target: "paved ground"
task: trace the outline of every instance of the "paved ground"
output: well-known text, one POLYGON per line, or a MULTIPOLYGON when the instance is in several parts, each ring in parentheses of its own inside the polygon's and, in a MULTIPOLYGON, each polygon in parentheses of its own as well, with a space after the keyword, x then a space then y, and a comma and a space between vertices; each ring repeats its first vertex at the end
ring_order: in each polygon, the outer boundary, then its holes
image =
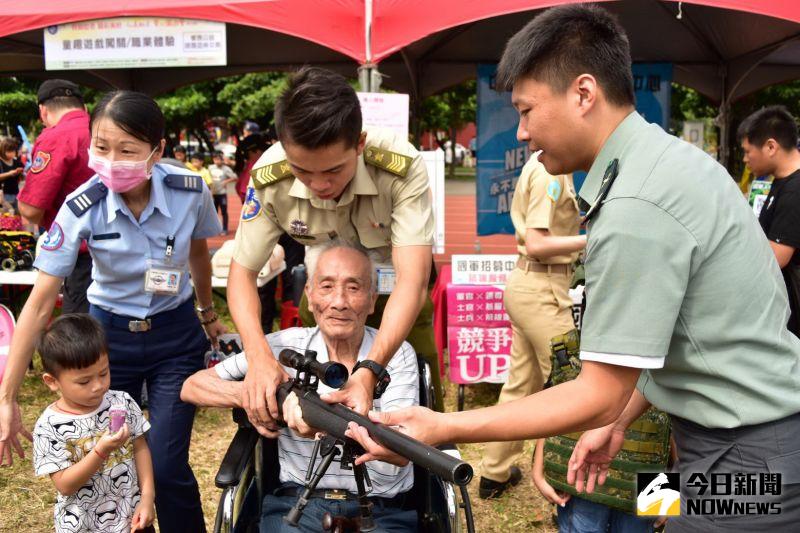
MULTIPOLYGON (((451 254, 468 254, 473 253, 496 254, 515 254, 514 240, 512 235, 498 235, 486 237, 476 237, 475 183, 471 181, 446 180, 445 219, 445 253, 434 255, 436 264, 449 263, 451 254)), ((209 239, 209 249, 218 249, 224 241, 233 238, 238 225, 241 202, 236 194, 228 194, 228 209, 230 221, 228 235, 216 237, 209 239)))

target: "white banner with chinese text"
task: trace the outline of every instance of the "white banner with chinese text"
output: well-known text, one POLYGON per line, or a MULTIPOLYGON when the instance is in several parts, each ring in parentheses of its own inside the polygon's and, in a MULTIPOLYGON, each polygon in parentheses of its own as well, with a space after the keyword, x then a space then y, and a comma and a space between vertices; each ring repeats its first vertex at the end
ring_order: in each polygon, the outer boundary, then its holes
POLYGON ((45 70, 73 70, 227 65, 225 23, 198 20, 148 17, 120 17, 67 23, 44 28, 45 70))

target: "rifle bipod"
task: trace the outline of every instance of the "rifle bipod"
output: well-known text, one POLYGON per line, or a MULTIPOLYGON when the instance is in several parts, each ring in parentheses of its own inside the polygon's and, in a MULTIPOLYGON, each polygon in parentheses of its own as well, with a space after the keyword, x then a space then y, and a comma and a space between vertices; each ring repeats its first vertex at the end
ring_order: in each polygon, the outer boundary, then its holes
POLYGON ((357 466, 354 459, 365 452, 359 445, 350 439, 343 440, 327 435, 316 440, 307 471, 304 488, 293 508, 284 516, 284 520, 292 526, 297 526, 304 510, 317 486, 335 458, 339 453, 339 446, 343 447, 340 462, 342 469, 353 470, 357 488, 360 516, 353 519, 325 514, 322 525, 324 531, 343 532, 347 531, 360 532, 374 531, 376 527, 372 514, 372 504, 366 495, 373 490, 366 466, 362 464, 357 466), (320 464, 316 466, 316 459, 319 454, 321 460, 320 464))

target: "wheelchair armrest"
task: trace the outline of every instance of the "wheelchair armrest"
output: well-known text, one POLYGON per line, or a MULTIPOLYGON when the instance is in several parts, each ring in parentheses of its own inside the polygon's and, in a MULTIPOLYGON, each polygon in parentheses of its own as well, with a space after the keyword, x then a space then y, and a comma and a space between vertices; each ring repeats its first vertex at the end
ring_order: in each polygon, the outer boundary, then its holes
POLYGON ((242 408, 232 408, 232 419, 240 428, 244 427, 253 428, 247 416, 246 411, 242 408))
POLYGON ((436 447, 440 450, 455 458, 461 459, 461 455, 459 450, 454 444, 450 443, 445 443, 436 447))
POLYGON ((253 456, 253 451, 259 438, 259 434, 254 429, 250 428, 240 427, 237 431, 231 443, 228 448, 215 478, 215 484, 218 488, 223 489, 236 486, 239 482, 242 474, 248 462, 253 456))

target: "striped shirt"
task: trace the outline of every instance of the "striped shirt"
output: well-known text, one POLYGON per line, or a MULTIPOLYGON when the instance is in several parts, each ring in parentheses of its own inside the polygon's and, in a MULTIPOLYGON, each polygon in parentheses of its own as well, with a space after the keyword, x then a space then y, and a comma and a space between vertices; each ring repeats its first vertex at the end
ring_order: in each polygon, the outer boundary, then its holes
MULTIPOLYGON (((391 382, 380 399, 374 400, 373 411, 391 411, 419 404, 419 378, 416 354, 409 343, 404 342, 386 367, 391 377, 391 382)), ((280 478, 281 483, 292 482, 303 486, 314 445, 314 440, 300 437, 287 428, 282 428, 278 438, 278 449, 280 465, 280 478)), ((413 482, 413 471, 411 463, 402 468, 383 462, 373 461, 366 465, 373 488, 371 496, 389 498, 411 489, 413 482)), ((265 336, 275 356, 288 347, 297 351, 313 350, 317 352, 317 360, 322 363, 329 361, 328 351, 319 328, 292 328, 276 332, 265 336)), ((345 489, 352 493, 358 493, 352 470, 341 469, 340 463, 335 459, 318 485, 319 489, 345 489)), ((242 380, 247 372, 247 361, 244 353, 239 353, 214 367, 220 378, 227 380, 242 380)), ((365 327, 365 332, 358 356, 358 361, 366 359, 377 333, 374 328, 365 327)), ((331 388, 320 382, 318 389, 319 394, 333 392, 331 388)), ((295 374, 294 369, 284 367, 292 378, 295 374)))

